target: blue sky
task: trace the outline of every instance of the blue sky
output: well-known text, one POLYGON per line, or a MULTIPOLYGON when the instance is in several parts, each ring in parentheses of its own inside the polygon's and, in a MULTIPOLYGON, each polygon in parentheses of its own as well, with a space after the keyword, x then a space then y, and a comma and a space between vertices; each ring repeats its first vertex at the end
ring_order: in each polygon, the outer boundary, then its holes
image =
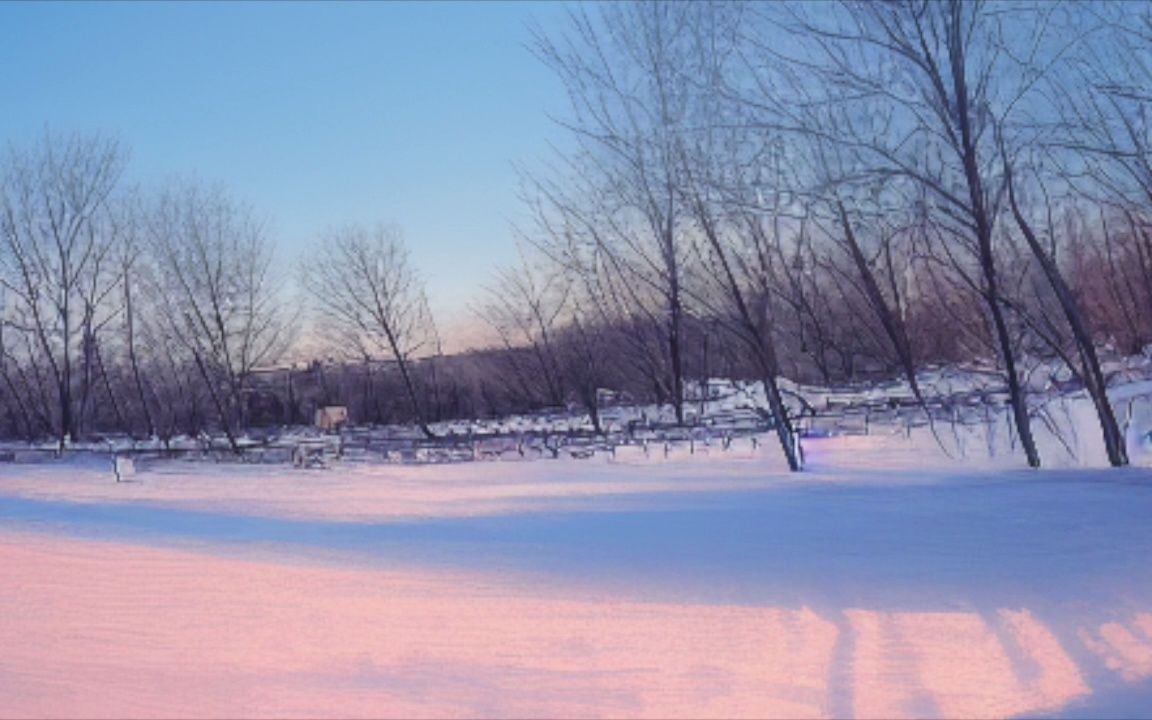
POLYGON ((509 221, 522 216, 514 163, 531 165, 544 160, 562 133, 547 117, 564 111, 565 98, 558 82, 528 50, 531 20, 546 28, 563 23, 565 7, 554 3, 128 3, 0 3, 0 141, 26 142, 48 127, 61 131, 100 131, 117 135, 131 151, 131 179, 148 183, 184 173, 224 184, 271 220, 286 263, 307 252, 319 232, 329 225, 382 220, 402 225, 445 334, 467 335, 465 308, 497 265, 516 259, 509 221))

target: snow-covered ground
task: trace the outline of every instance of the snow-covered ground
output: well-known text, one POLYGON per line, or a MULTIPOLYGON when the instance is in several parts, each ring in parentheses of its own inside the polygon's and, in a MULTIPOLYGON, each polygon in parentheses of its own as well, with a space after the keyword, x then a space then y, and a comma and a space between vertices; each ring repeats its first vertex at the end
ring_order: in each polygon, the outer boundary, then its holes
POLYGON ((0 466, 0 716, 291 716, 996 717, 1152 717, 1152 474, 1144 468, 1024 470, 1013 453, 981 461, 945 457, 920 435, 891 434, 808 440, 809 473, 788 475, 770 446, 645 455, 636 448, 609 458, 408 466, 346 465, 316 472, 268 466, 171 462, 145 468, 128 483, 115 483, 104 460, 0 466))

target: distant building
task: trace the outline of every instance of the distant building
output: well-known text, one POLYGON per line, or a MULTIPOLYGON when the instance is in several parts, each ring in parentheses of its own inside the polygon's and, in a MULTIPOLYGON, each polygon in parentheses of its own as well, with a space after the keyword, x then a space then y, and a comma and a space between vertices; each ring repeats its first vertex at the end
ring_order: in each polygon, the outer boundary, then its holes
POLYGON ((326 432, 332 432, 337 431, 347 423, 348 417, 347 407, 343 406, 326 406, 316 409, 315 414, 314 425, 319 429, 326 432))

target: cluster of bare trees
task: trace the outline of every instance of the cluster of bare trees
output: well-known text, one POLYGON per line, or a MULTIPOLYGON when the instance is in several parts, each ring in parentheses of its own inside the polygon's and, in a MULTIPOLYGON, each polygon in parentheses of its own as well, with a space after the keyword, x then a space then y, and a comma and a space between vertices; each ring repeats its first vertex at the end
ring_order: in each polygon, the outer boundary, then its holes
POLYGON ((268 233, 251 211, 221 191, 189 182, 146 193, 123 187, 124 153, 106 138, 54 138, 4 155, 0 220, 0 425, 5 434, 66 440, 104 429, 151 437, 218 428, 233 442, 249 424, 302 421, 306 385, 314 403, 348 404, 361 422, 414 422, 429 436, 435 420, 576 404, 585 408, 597 430, 603 388, 671 407, 677 423, 687 423, 692 381, 717 375, 761 380, 782 452, 793 470, 803 466, 799 443, 786 411, 781 378, 829 383, 898 374, 925 405, 918 373, 930 363, 982 362, 1003 373, 1014 432, 1032 466, 1042 462, 1031 429, 1038 412, 1032 367, 1058 359, 1092 398, 1111 464, 1127 463, 1123 437, 1108 398, 1100 348, 1134 354, 1152 343, 1151 9, 1141 4, 910 0, 863 3, 643 2, 576 7, 561 32, 537 34, 535 50, 568 90, 569 109, 559 122, 569 134, 547 168, 525 175, 524 196, 534 221, 521 229, 522 262, 499 273, 475 311, 498 337, 498 347, 445 358, 423 289, 395 227, 344 227, 321 238, 300 283, 317 318, 310 336, 329 360, 274 381, 278 409, 260 405, 257 371, 283 358, 300 322, 274 267, 268 233))
POLYGON ((315 252, 301 264, 301 283, 291 283, 264 222, 224 190, 200 182, 176 180, 146 191, 126 185, 126 152, 105 136, 47 134, 33 147, 9 147, 0 165, 0 437, 35 440, 53 437, 59 447, 109 433, 168 441, 176 435, 222 434, 235 451, 243 434, 256 425, 304 423, 317 404, 346 404, 363 391, 362 420, 416 422, 429 436, 428 414, 462 413, 462 402, 442 399, 437 367, 440 344, 421 283, 410 264, 398 230, 388 227, 335 229, 317 239, 315 252), (296 374, 283 363, 299 359, 302 334, 330 366, 326 377, 319 363, 296 374), (405 397, 404 407, 395 407, 394 396, 405 397))
POLYGON ((252 370, 277 359, 289 345, 293 326, 273 273, 270 238, 252 212, 220 190, 185 181, 148 194, 124 187, 125 153, 116 142, 99 136, 48 136, 31 148, 10 148, 4 158, 0 218, 0 420, 7 437, 55 437, 61 446, 99 431, 163 437, 210 427, 220 429, 235 446, 237 431, 247 425, 245 396, 252 370))
POLYGON ((916 373, 928 362, 985 361, 998 367, 1006 382, 1013 427, 1031 466, 1042 462, 1033 437, 1027 369, 1039 359, 1060 358, 1093 399, 1110 462, 1127 464, 1124 441, 1108 398, 1097 347, 1110 344, 1135 353, 1152 341, 1152 170, 1148 145, 1150 9, 1148 5, 898 0, 873 3, 642 2, 574 9, 565 32, 537 35, 536 51, 569 90, 568 141, 552 166, 526 182, 537 223, 524 231, 544 266, 507 273, 484 312, 509 346, 530 347, 521 368, 556 397, 574 379, 558 359, 580 355, 557 338, 630 328, 616 339, 615 356, 642 368, 683 421, 687 326, 712 330, 695 336, 742 352, 744 369, 763 381, 784 454, 794 470, 801 461, 777 380, 815 375, 827 382, 879 373, 900 373, 923 403, 916 373))

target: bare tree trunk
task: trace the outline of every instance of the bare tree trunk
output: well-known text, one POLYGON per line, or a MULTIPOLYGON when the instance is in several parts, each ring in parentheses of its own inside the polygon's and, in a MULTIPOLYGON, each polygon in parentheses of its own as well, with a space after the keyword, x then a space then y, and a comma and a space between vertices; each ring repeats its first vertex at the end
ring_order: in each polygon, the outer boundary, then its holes
POLYGON ((672 375, 672 402, 677 425, 684 426, 684 402, 683 369, 681 339, 682 325, 682 305, 679 298, 679 281, 673 280, 673 299, 670 303, 670 318, 668 334, 668 338, 672 375))
POLYGON ((411 376, 407 361, 399 352, 395 339, 389 330, 387 335, 395 353, 399 368, 410 402, 412 403, 418 426, 426 438, 433 439, 437 437, 428 424, 425 412, 411 376))
POLYGON ((95 344, 93 352, 95 356, 97 368, 101 376, 118 429, 123 432, 130 432, 130 429, 121 410, 114 391, 110 382, 99 344, 95 344))
POLYGON ((59 448, 62 452, 68 441, 75 438, 75 428, 72 404, 71 351, 67 346, 68 340, 71 336, 68 315, 67 301, 65 301, 63 332, 65 344, 62 360, 62 372, 58 378, 58 401, 60 417, 60 429, 59 448))
POLYGON ((892 344, 902 370, 919 404, 924 407, 925 403, 916 375, 915 363, 906 329, 886 300, 859 244, 845 208, 842 202, 837 201, 837 209, 847 246, 864 288, 866 296, 892 344))
MULTIPOLYGON (((692 203, 704 235, 712 249, 721 268, 726 292, 735 307, 745 341, 749 343, 754 351, 766 395, 773 418, 774 427, 789 469, 794 472, 802 471, 803 467, 800 444, 790 421, 778 384, 779 364, 771 338, 764 336, 770 329, 761 330, 761 326, 753 315, 733 268, 710 213, 699 195, 695 195, 692 203)), ((763 310, 765 317, 764 328, 771 328, 768 300, 765 296, 763 310)))
POLYGON ((156 429, 146 394, 136 349, 135 334, 135 320, 131 289, 131 279, 126 272, 124 278, 126 337, 126 342, 128 355, 135 386, 140 404, 142 414, 144 418, 147 437, 153 437, 156 433, 156 429))
POLYGON ((1082 376, 1097 413, 1109 462, 1114 467, 1126 466, 1129 461, 1124 439, 1107 395, 1107 389, 1091 334, 1087 327, 1077 301, 1054 261, 1046 251, 1018 206, 1011 169, 1005 156, 1005 168, 1009 200, 1013 215, 1029 247, 1055 294, 1074 337, 1082 367, 1082 376))
POLYGON ((949 35, 947 44, 951 69, 956 120, 960 131, 959 146, 979 252, 979 260, 985 283, 986 302, 993 321, 997 343, 1005 366, 1013 415, 1019 436, 1030 467, 1040 467, 1040 459, 1032 432, 1025 396, 1017 375, 1015 354, 999 298, 995 256, 992 244, 992 219, 986 206, 982 177, 977 158, 976 141, 973 135, 969 91, 965 74, 967 63, 965 56, 966 44, 962 34, 964 25, 961 19, 961 2, 952 0, 949 7, 950 22, 947 27, 949 35))
POLYGON ((22 397, 9 372, 2 339, 2 328, 0 328, 0 372, 9 391, 10 396, 16 405, 25 429, 25 437, 30 442, 34 439, 31 417, 22 397))
POLYGON ((78 433, 73 436, 77 438, 80 433, 87 434, 91 428, 91 420, 89 413, 93 382, 93 350, 94 340, 92 328, 92 319, 93 309, 87 302, 82 322, 81 339, 81 358, 82 362, 80 384, 81 384, 79 406, 77 416, 78 433))
POLYGON ((1040 467, 1040 460, 1032 433, 1024 392, 1020 384, 1016 368, 1014 352, 1010 349, 1012 341, 998 298, 998 290, 994 270, 985 265, 985 278, 987 285, 986 301, 992 318, 997 344, 1001 351, 1001 356, 1004 363, 1009 392, 1009 399, 1015 424, 1030 467, 1036 468, 1040 467))
POLYGON ((231 423, 231 415, 226 407, 217 390, 214 381, 198 351, 193 350, 193 357, 208 390, 219 417, 222 429, 234 454, 240 454, 239 444, 231 423))

